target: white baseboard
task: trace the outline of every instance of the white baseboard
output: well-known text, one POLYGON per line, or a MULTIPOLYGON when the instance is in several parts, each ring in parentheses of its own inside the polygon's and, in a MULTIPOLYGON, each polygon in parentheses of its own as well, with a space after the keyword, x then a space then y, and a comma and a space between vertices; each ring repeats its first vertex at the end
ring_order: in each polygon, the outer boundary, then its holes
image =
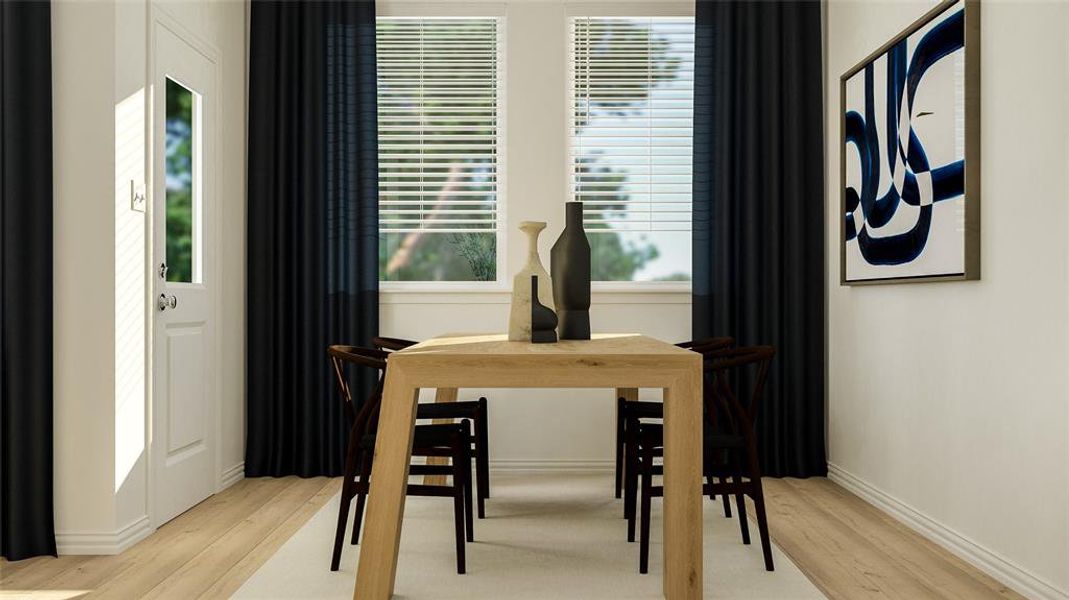
POLYGON ((114 532, 57 532, 56 536, 57 550, 59 555, 116 555, 126 550, 156 531, 151 525, 147 516, 144 516, 114 532))
POLYGON ((233 485, 244 478, 244 463, 243 461, 226 469, 220 474, 217 492, 220 492, 233 485))
POLYGON ((490 460, 490 470, 497 472, 553 473, 603 473, 612 471, 615 464, 613 460, 582 460, 560 459, 503 459, 503 460, 490 460))
POLYGON ((937 521, 836 465, 828 462, 828 478, 873 505, 935 543, 988 574, 995 579, 1027 597, 1037 600, 1069 600, 1069 592, 1058 589, 1053 585, 943 524, 937 521))
MULTIPOLYGON (((115 532, 57 532, 56 536, 57 550, 60 555, 112 555, 119 554, 150 535, 155 531, 146 515, 115 532)), ((244 478, 244 461, 224 470, 219 477, 219 492, 233 485, 244 478)))

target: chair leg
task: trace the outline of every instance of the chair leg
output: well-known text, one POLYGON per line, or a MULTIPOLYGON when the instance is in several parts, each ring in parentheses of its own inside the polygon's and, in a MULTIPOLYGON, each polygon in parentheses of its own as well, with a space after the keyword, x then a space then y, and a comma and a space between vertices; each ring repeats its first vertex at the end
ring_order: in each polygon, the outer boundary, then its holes
POLYGON ((763 495, 759 480, 756 484, 754 498, 755 508, 765 565, 766 571, 774 571, 774 564, 770 541, 769 531, 763 495))
POLYGON ((716 495, 713 489, 714 482, 714 478, 711 474, 706 476, 707 483, 710 489, 708 496, 710 500, 715 501, 716 495))
POLYGON ((352 497, 350 493, 349 477, 346 477, 340 497, 340 501, 336 532, 333 548, 330 571, 339 571, 340 560, 343 542, 348 519, 348 514, 352 497))
MULTIPOLYGON (((729 496, 728 494, 721 494, 723 504, 724 512, 726 518, 731 518, 732 514, 730 505, 729 496)), ((720 482, 726 484, 729 478, 726 477, 720 477, 720 482)))
POLYGON ((478 485, 477 492, 475 496, 475 500, 477 507, 477 515, 479 519, 485 519, 485 498, 483 494, 484 486, 478 472, 479 468, 479 462, 477 457, 475 461, 476 465, 476 479, 480 480, 478 485))
POLYGON ((346 451, 345 462, 343 468, 343 480, 341 493, 338 519, 331 562, 331 572, 339 569, 342 546, 344 539, 350 506, 354 493, 355 479, 358 461, 361 455, 358 444, 357 432, 350 431, 346 451))
POLYGON ((624 503, 624 508, 623 515, 626 520, 630 513, 630 505, 632 501, 630 494, 631 486, 630 474, 635 471, 630 468, 632 459, 632 443, 636 440, 632 440, 630 435, 625 431, 625 436, 622 448, 622 463, 620 475, 622 482, 622 492, 624 503))
POLYGON ((763 494, 763 487, 755 449, 751 446, 749 454, 751 496, 754 502, 765 565, 766 571, 774 571, 774 565, 769 533, 766 510, 763 494))
MULTIPOLYGON (((462 453, 460 462, 463 466, 462 470, 463 484, 463 488, 465 499, 465 517, 466 523, 467 541, 474 542, 473 495, 473 479, 471 474, 472 462, 472 458, 466 445, 462 453)), ((479 501, 481 504, 482 500, 480 497, 479 501)))
POLYGON ((463 474, 461 470, 463 461, 457 459, 454 454, 453 489, 455 532, 457 574, 464 574, 466 569, 465 558, 465 504, 464 500, 465 490, 463 474))
POLYGON ((362 522, 362 518, 365 506, 366 494, 362 493, 358 493, 353 519, 353 529, 351 539, 351 545, 358 545, 362 522))
MULTIPOLYGON (((748 521, 746 516, 745 495, 741 490, 735 494, 738 517, 743 543, 747 545, 751 543, 748 525, 748 521)), ((732 475, 732 481, 736 486, 741 486, 742 480, 738 475, 732 475)))
MULTIPOLYGON (((480 397, 479 402, 479 413, 475 423, 477 441, 476 448, 476 454, 479 497, 481 500, 490 498, 489 454, 488 433, 489 426, 488 419, 488 403, 486 397, 480 397)), ((485 513, 483 503, 479 502, 479 518, 485 518, 485 513)))
POLYGON ((640 563, 639 570, 640 574, 648 574, 651 516, 652 482, 653 460, 652 455, 647 457, 642 463, 641 529, 640 534, 640 563))
POLYGON ((622 490, 622 483, 624 463, 623 461, 624 447, 624 427, 625 427, 623 415, 625 399, 619 397, 617 402, 616 425, 615 456, 615 473, 614 488, 615 498, 621 498, 622 490))
POLYGON ((641 448, 634 447, 638 444, 632 440, 628 440, 625 449, 626 458, 625 463, 624 482, 625 486, 624 493, 624 509, 627 522, 627 539, 630 543, 635 541, 635 524, 638 495, 639 459, 637 455, 641 448))
MULTIPOLYGON (((351 539, 351 544, 355 545, 359 543, 359 538, 361 529, 365 503, 367 495, 365 492, 357 492, 357 499, 356 506, 353 518, 353 531, 351 539)), ((369 480, 371 465, 371 455, 365 454, 362 461, 360 478, 360 482, 366 485, 369 484, 369 480)))

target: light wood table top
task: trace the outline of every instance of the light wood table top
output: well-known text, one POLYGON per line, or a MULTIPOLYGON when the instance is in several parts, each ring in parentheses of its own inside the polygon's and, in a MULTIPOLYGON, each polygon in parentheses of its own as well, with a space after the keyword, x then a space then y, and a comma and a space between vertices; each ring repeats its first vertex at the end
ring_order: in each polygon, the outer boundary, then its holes
POLYGON ((478 355, 497 354, 546 356, 547 355, 573 355, 594 356, 601 355, 662 356, 693 357, 693 353, 674 345, 639 334, 627 333, 594 333, 591 340, 564 340, 546 344, 509 341, 506 334, 451 333, 435 337, 400 351, 403 355, 422 354, 478 355))
POLYGON ((578 387, 619 389, 618 394, 634 400, 633 388, 663 388, 665 409, 664 488, 664 595, 671 600, 702 597, 701 422, 701 355, 640 334, 597 334, 591 340, 538 344, 508 341, 504 334, 450 334, 437 337, 391 355, 387 363, 387 373, 364 532, 353 598, 385 600, 393 594, 416 408, 420 388, 438 388, 440 396, 455 397, 454 388, 531 388, 578 387))

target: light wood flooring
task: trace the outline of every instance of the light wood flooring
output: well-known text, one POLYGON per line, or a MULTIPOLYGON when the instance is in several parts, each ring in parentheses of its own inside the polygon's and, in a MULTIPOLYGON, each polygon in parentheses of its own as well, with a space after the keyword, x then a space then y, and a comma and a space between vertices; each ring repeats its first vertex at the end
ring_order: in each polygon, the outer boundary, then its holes
MULTIPOLYGON (((156 533, 119 556, 40 558, 14 563, 0 561, 0 598, 46 598, 52 600, 89 597, 112 598, 227 598, 339 490, 340 480, 321 478, 306 479, 292 478, 245 480, 209 499, 160 528, 156 533)), ((828 480, 768 479, 765 486, 773 540, 831 600, 878 599, 1023 598, 828 480)))

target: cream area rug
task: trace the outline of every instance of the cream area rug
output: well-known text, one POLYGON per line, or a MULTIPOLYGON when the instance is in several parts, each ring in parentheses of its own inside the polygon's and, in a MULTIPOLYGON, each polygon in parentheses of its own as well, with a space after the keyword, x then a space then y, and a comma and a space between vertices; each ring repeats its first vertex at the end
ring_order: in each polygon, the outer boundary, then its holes
MULTIPOLYGON (((613 499, 611 474, 507 474, 492 475, 492 497, 487 502, 487 518, 475 522, 475 542, 467 545, 467 574, 456 575, 451 498, 407 498, 394 596, 409 599, 654 599, 662 597, 661 499, 654 499, 649 575, 638 574, 639 544, 626 542, 626 522, 622 517, 622 500, 613 499)), ((725 519, 719 502, 704 501, 704 594, 705 598, 756 599, 797 599, 826 598, 780 550, 774 548, 775 572, 765 572, 755 523, 751 523, 752 545, 742 545, 737 518, 725 519)), ((242 599, 320 598, 346 600, 352 599, 355 571, 360 547, 346 543, 339 572, 328 571, 338 507, 336 496, 284 545, 233 596, 242 599)))

